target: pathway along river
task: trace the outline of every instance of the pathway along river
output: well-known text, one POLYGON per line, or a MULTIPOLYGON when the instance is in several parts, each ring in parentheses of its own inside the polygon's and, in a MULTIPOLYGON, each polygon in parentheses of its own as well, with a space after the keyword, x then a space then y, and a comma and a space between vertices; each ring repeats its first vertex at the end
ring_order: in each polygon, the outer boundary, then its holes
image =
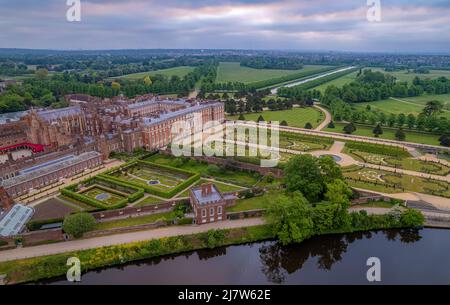
MULTIPOLYGON (((366 274, 368 269, 366 262, 369 257, 378 257, 381 261, 381 284, 450 284, 450 230, 424 229, 422 230, 394 230, 323 236, 311 239, 301 244, 281 247, 277 242, 270 241, 205 250, 147 260, 89 272, 82 275, 82 284, 281 284, 367 284, 366 274)), ((70 284, 62 278, 43 282, 39 284, 70 284)))

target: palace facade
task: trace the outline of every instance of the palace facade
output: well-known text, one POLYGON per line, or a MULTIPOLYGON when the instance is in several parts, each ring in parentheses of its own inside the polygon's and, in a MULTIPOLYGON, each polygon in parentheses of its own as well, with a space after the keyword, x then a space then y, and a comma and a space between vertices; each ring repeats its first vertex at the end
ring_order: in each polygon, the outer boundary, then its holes
MULTIPOLYGON (((128 99, 121 96, 111 99, 102 99, 85 95, 77 94, 66 96, 69 107, 58 109, 33 109, 29 111, 17 121, 0 124, 0 164, 0 182, 11 196, 15 197, 26 193, 29 189, 44 186, 71 173, 77 173, 98 163, 99 158, 104 159, 108 158, 111 152, 132 152, 137 149, 156 150, 167 146, 172 140, 172 125, 181 121, 187 122, 188 126, 198 124, 199 126, 213 120, 221 123, 225 120, 223 103, 212 101, 161 98, 149 95, 128 99), (41 165, 66 156, 76 157, 83 156, 91 152, 99 152, 95 157, 95 164, 84 162, 82 166, 77 166, 74 171, 70 170, 55 174, 41 176, 37 174, 29 176, 23 174, 25 169, 41 165), (32 151, 27 155, 20 152, 25 150, 32 151)), ((45 172, 52 172, 52 168, 47 168, 45 172)))

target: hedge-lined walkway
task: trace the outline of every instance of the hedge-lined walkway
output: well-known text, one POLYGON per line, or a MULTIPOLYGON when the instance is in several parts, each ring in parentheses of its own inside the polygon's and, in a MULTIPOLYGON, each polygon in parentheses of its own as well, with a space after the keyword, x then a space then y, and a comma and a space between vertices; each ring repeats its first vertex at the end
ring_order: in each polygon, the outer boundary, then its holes
POLYGON ((51 244, 7 250, 0 252, 0 261, 7 261, 42 256, 82 250, 129 243, 161 238, 165 237, 194 234, 208 231, 212 229, 228 229, 261 225, 265 223, 263 219, 259 218, 249 218, 247 219, 237 220, 229 221, 231 220, 201 225, 197 225, 175 226, 136 232, 99 237, 88 239, 83 239, 51 244))

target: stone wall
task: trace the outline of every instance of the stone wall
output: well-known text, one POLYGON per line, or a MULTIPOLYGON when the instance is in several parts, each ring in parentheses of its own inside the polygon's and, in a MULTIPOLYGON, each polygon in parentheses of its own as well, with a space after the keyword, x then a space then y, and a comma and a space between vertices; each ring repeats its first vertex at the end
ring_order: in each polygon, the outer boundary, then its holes
POLYGON ((92 213, 92 214, 96 220, 103 221, 107 220, 125 218, 129 216, 137 216, 144 215, 167 210, 171 210, 179 203, 184 203, 188 204, 189 201, 186 199, 177 199, 179 200, 174 200, 166 202, 162 202, 157 204, 140 207, 129 207, 121 209, 115 210, 109 210, 98 212, 92 213))

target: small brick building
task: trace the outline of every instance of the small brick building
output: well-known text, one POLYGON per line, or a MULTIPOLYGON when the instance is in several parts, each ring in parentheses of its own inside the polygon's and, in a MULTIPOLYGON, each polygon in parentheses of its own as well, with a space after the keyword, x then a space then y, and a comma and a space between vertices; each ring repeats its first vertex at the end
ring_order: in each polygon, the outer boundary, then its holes
POLYGON ((236 204, 236 196, 231 194, 222 194, 213 183, 208 183, 191 189, 190 192, 190 201, 194 216, 194 220, 196 224, 202 224, 226 220, 227 217, 225 208, 236 204))

